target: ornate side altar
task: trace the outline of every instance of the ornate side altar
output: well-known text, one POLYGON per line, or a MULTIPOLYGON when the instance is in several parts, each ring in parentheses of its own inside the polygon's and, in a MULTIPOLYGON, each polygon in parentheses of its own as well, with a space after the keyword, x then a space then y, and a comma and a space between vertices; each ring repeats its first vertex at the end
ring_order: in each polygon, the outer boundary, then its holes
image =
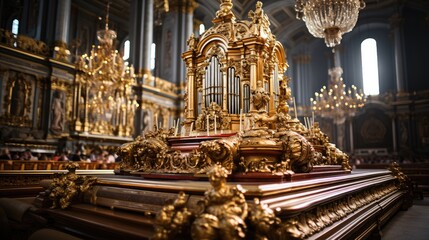
POLYGON ((68 175, 52 181, 46 181, 46 191, 39 195, 36 202, 45 217, 50 219, 50 226, 87 239, 146 239, 295 239, 299 238, 326 239, 362 239, 377 231, 395 212, 410 205, 411 199, 407 177, 403 175, 397 165, 392 165, 391 170, 351 171, 347 155, 333 145, 315 122, 304 124, 289 115, 288 101, 291 97, 288 81, 282 74, 287 69, 284 48, 270 31, 268 17, 263 13, 261 1, 249 13, 250 20, 237 20, 231 10, 232 1, 222 1, 211 28, 198 38, 191 36, 188 42, 189 50, 182 54, 187 66, 187 87, 185 97, 185 119, 182 131, 178 132, 179 124, 173 129, 158 128, 119 148, 118 153, 122 158, 122 167, 116 176, 100 177, 96 179, 77 177, 72 170, 68 175))

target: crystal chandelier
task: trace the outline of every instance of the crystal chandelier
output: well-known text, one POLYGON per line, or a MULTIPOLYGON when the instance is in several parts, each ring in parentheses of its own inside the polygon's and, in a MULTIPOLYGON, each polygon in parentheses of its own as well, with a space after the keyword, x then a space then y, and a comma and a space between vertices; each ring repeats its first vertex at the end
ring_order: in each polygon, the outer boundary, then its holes
POLYGON ((135 109, 137 105, 132 93, 132 86, 135 81, 134 67, 123 62, 121 54, 112 46, 117 36, 116 32, 108 27, 108 4, 105 29, 97 31, 97 36, 99 45, 93 47, 90 53, 82 55, 78 61, 77 66, 78 73, 77 80, 80 84, 83 100, 79 100, 80 106, 84 113, 82 117, 76 122, 76 128, 78 131, 84 122, 84 131, 93 134, 105 134, 123 136, 132 136, 135 109))
POLYGON ((333 47, 340 44, 343 34, 351 31, 354 27, 357 21, 359 11, 365 7, 365 3, 364 0, 296 0, 295 10, 296 10, 298 19, 302 19, 305 23, 310 33, 317 38, 324 38, 325 42, 328 47, 333 47))
POLYGON ((353 116, 359 109, 363 107, 366 101, 365 97, 361 90, 357 90, 356 86, 352 85, 351 89, 349 88, 346 92, 346 86, 343 82, 342 75, 343 71, 341 67, 335 67, 328 70, 331 77, 328 86, 329 87, 323 86, 320 91, 315 93, 315 99, 311 98, 310 100, 312 104, 312 110, 317 113, 322 117, 330 118, 334 120, 334 123, 339 124, 343 123, 347 117, 353 116))

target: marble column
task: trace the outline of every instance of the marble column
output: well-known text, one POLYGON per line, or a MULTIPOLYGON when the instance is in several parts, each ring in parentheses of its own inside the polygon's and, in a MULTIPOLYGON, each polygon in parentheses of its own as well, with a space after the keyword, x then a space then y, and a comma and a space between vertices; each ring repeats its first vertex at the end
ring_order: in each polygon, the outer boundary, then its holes
POLYGON ((186 70, 184 62, 181 58, 181 54, 187 50, 187 41, 193 30, 193 12, 196 6, 197 6, 194 0, 175 0, 171 1, 170 10, 165 16, 162 29, 161 55, 160 68, 164 69, 160 73, 161 78, 171 82, 175 83, 179 86, 186 81, 186 70))
MULTIPOLYGON (((153 19, 154 7, 154 0, 133 0, 130 5, 131 19, 132 21, 130 25, 131 26, 130 31, 130 64, 132 64, 139 74, 140 73, 146 74, 146 77, 150 77, 151 72, 150 69, 151 45, 153 42, 153 27, 154 23, 153 19)), ((144 80, 140 78, 138 80, 141 84, 144 80)))
POLYGON ((151 46, 153 42, 153 30, 154 22, 153 18, 154 8, 154 0, 132 0, 130 6, 131 19, 129 41, 130 39, 130 57, 129 61, 137 71, 138 75, 136 78, 137 84, 133 89, 136 97, 136 100, 139 105, 136 109, 134 117, 134 137, 140 135, 142 130, 147 126, 142 126, 143 122, 143 112, 142 108, 143 102, 143 84, 145 79, 152 78, 150 68, 151 46))
MULTIPOLYGON (((193 12, 197 5, 195 0, 174 0, 170 2, 170 11, 166 14, 162 24, 162 42, 160 43, 161 47, 161 59, 159 68, 163 70, 159 72, 160 78, 176 84, 180 89, 179 95, 183 96, 184 95, 186 79, 186 69, 185 64, 181 57, 182 53, 187 50, 187 41, 193 32, 193 12)), ((177 113, 178 117, 185 117, 183 114, 184 103, 183 99, 180 99, 177 109, 177 113)))
POLYGON ((293 80, 295 87, 295 92, 296 104, 302 106, 306 105, 310 105, 310 103, 311 93, 308 89, 311 89, 309 85, 311 79, 309 79, 310 69, 309 70, 310 64, 311 56, 307 54, 300 54, 293 57, 294 64, 295 76, 293 80))
POLYGON ((403 19, 397 14, 390 18, 392 33, 393 33, 394 47, 395 63, 396 85, 396 90, 399 95, 405 92, 406 91, 405 80, 405 67, 403 59, 404 57, 403 48, 402 29, 402 25, 403 19))
POLYGON ((70 61, 69 56, 70 56, 70 52, 68 49, 69 28, 70 22, 71 0, 61 0, 63 1, 58 1, 56 18, 55 37, 54 49, 53 58, 57 60, 64 61, 70 61))

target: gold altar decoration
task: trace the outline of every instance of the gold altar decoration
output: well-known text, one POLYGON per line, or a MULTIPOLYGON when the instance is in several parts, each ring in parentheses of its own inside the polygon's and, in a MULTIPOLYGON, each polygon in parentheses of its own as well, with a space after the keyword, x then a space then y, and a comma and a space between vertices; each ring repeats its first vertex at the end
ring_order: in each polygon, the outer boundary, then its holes
MULTIPOLYGON (((299 212, 285 212, 279 208, 273 211, 274 207, 262 202, 256 197, 253 202, 245 200, 245 189, 240 185, 231 186, 225 183, 229 172, 219 165, 214 165, 207 173, 211 186, 204 194, 204 198, 199 201, 197 209, 189 209, 190 196, 181 191, 173 203, 164 205, 162 209, 156 216, 155 233, 152 239, 160 240, 167 239, 271 239, 305 239, 315 235, 330 226, 378 200, 390 195, 397 189, 396 182, 401 181, 388 181, 376 186, 369 186, 354 193, 346 194, 334 201, 326 203, 321 199, 313 199, 317 204, 305 211, 299 212)), ((286 202, 292 202, 296 200, 284 198, 286 202)))
POLYGON ((93 134, 115 135, 118 136, 131 137, 133 133, 134 119, 135 110, 137 106, 132 90, 132 86, 135 82, 135 75, 133 66, 129 66, 123 62, 122 57, 114 47, 114 42, 117 36, 116 32, 108 27, 108 4, 106 19, 105 29, 97 31, 97 37, 100 45, 94 46, 89 54, 85 54, 80 57, 77 63, 77 68, 75 98, 75 130, 78 132, 85 132, 93 134))
POLYGON ((42 41, 35 39, 25 35, 17 34, 18 35, 13 34, 10 30, 0 28, 0 43, 12 48, 16 48, 28 52, 35 54, 44 56, 48 56, 50 50, 46 43, 42 41))
POLYGON ((257 199, 255 199, 253 204, 249 206, 244 196, 244 189, 239 185, 233 187, 226 185, 226 179, 228 175, 228 171, 219 165, 214 165, 207 173, 212 187, 204 193, 204 199, 197 203, 203 208, 197 213, 193 213, 186 208, 186 204, 188 199, 185 193, 181 192, 173 204, 165 205, 156 217, 155 234, 152 239, 160 240, 175 239, 204 239, 208 240, 223 239, 278 239, 280 236, 280 232, 273 231, 280 223, 280 219, 276 217, 273 211, 257 199))
POLYGON ((297 18, 304 21, 310 33, 315 37, 320 38, 324 38, 326 46, 333 47, 340 44, 342 37, 342 35, 352 30, 357 22, 359 11, 365 7, 365 3, 364 0, 297 0, 296 2, 295 9, 297 13, 297 18))
POLYGON ((315 98, 310 99, 313 111, 314 111, 322 117, 334 119, 334 123, 340 124, 344 122, 347 117, 354 116, 357 111, 364 106, 366 99, 362 91, 357 89, 357 87, 353 85, 346 90, 346 86, 343 82, 342 75, 343 71, 341 67, 334 67, 329 70, 330 79, 327 87, 323 86, 320 91, 315 93, 315 98))
POLYGON ((68 173, 57 178, 54 178, 52 182, 49 187, 45 191, 45 196, 53 202, 51 208, 59 208, 64 209, 69 207, 73 200, 81 194, 89 190, 93 184, 97 181, 97 177, 85 176, 78 176, 76 173, 76 169, 79 168, 79 164, 74 162, 67 164, 66 168, 68 171, 68 173))
POLYGON ((189 50, 182 55, 187 67, 187 83, 185 95, 185 118, 182 129, 183 135, 177 136, 178 126, 170 129, 157 128, 132 142, 119 147, 118 153, 122 158, 122 170, 148 174, 168 174, 201 175, 214 165, 218 164, 225 168, 229 174, 242 175, 261 174, 265 176, 282 176, 295 173, 310 173, 315 165, 339 165, 344 172, 350 172, 348 156, 330 143, 328 137, 320 129, 317 123, 305 126, 297 119, 290 116, 287 102, 291 97, 291 91, 288 85, 288 80, 283 74, 287 67, 283 46, 275 38, 270 31, 268 17, 263 11, 261 2, 257 2, 255 10, 250 10, 249 15, 250 20, 236 20, 231 10, 232 6, 231 1, 222 1, 213 21, 214 25, 199 38, 192 35, 188 41, 189 50))

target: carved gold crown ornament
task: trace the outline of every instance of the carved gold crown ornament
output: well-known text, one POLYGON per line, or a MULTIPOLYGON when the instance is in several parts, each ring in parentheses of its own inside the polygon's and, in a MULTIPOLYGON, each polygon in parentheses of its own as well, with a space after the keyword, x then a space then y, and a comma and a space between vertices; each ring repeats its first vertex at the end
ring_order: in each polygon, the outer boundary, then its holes
POLYGON ((320 38, 324 38, 325 42, 328 47, 333 47, 340 44, 342 37, 342 35, 352 30, 357 22, 359 11, 365 7, 365 3, 364 0, 297 0, 296 2, 295 9, 297 13, 297 18, 304 21, 310 33, 315 37, 320 38))
POLYGON ((346 89, 346 86, 343 82, 342 75, 343 71, 341 67, 335 67, 330 69, 329 70, 330 80, 328 86, 329 87, 323 86, 320 91, 315 93, 315 98, 310 99, 313 112, 314 111, 322 117, 334 119, 334 123, 343 123, 347 117, 354 116, 357 111, 364 106, 366 99, 361 89, 359 91, 356 86, 352 85, 351 88, 346 89))
POLYGON ((134 99, 132 91, 132 86, 135 82, 135 77, 134 68, 123 62, 121 55, 113 46, 117 35, 115 31, 109 28, 108 23, 108 15, 109 3, 107 9, 105 29, 97 31, 97 36, 99 45, 93 47, 90 53, 82 55, 77 62, 77 73, 76 80, 78 87, 75 94, 78 96, 75 101, 77 102, 78 114, 75 121, 75 129, 78 133, 82 131, 94 134, 105 134, 130 137, 132 134, 135 110, 138 105, 134 99))
POLYGON ((267 15, 263 11, 261 2, 257 2, 255 10, 250 10, 248 15, 251 20, 237 20, 233 14, 231 1, 223 0, 213 20, 214 25, 198 38, 192 35, 188 41, 188 50, 181 55, 187 66, 187 83, 185 95, 185 118, 183 122, 184 134, 177 136, 177 129, 166 129, 158 128, 137 139, 120 147, 118 153, 122 158, 122 170, 140 172, 148 178, 148 174, 162 175, 171 174, 198 176, 204 173, 216 163, 227 169, 228 174, 239 176, 262 175, 281 179, 285 176, 295 173, 306 173, 312 171, 314 165, 336 165, 344 172, 349 172, 348 156, 334 146, 319 128, 317 123, 305 126, 297 119, 290 116, 287 101, 291 99, 291 91, 288 85, 290 80, 283 75, 287 68, 286 55, 282 45, 271 32, 267 15))

